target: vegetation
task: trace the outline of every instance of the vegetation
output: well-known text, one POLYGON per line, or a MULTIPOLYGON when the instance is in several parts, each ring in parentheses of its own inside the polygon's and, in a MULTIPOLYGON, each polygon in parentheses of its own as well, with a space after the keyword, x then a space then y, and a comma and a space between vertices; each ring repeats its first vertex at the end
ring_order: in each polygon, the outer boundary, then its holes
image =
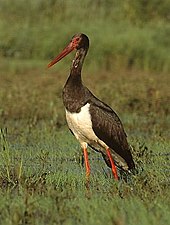
POLYGON ((170 216, 169 177, 170 173, 169 162, 169 120, 169 100, 170 96, 169 89, 169 50, 170 46, 169 41, 168 7, 169 1, 120 1, 88 1, 67 1, 19 0, 15 1, 7 0, 0 0, 0 53, 1 57, 0 72, 0 224, 16 225, 21 224, 86 224, 131 225, 135 224, 148 225, 160 225, 169 224, 170 216), (115 182, 109 169, 105 164, 99 154, 89 149, 89 156, 92 172, 89 185, 86 184, 82 152, 78 143, 68 130, 66 125, 64 111, 61 96, 62 88, 69 73, 69 63, 73 55, 69 56, 50 70, 46 70, 46 65, 65 45, 73 34, 81 31, 88 34, 91 40, 91 46, 85 64, 83 75, 84 82, 94 94, 107 103, 118 113, 128 134, 128 139, 133 148, 132 152, 138 171, 136 175, 127 176, 125 180, 121 178, 119 182, 115 182))
POLYGON ((1 132, 0 163, 0 220, 2 224, 98 224, 102 224, 107 221, 107 224, 134 224, 138 223, 146 225, 168 224, 170 218, 169 197, 169 142, 168 123, 169 119, 168 112, 168 76, 163 74, 147 74, 135 71, 120 71, 115 74, 102 72, 93 77, 85 73, 84 78, 86 83, 94 93, 112 106, 120 115, 129 137, 129 141, 133 147, 133 154, 139 173, 128 178, 127 183, 125 181, 115 182, 109 168, 107 168, 99 154, 90 151, 90 162, 92 171, 89 189, 85 186, 85 171, 82 165, 82 153, 78 143, 65 126, 64 112, 61 99, 61 87, 66 78, 64 74, 59 74, 52 70, 42 76, 39 71, 28 69, 26 72, 8 73, 1 74, 1 89, 0 93, 1 117, 0 123, 2 128, 1 132), (104 79, 106 83, 102 84, 104 79))
POLYGON ((54 1, 36 0, 24 1, 26 0, 18 0, 14 2, 11 0, 2 0, 0 3, 0 55, 22 59, 34 58, 35 59, 48 59, 54 56, 68 41, 75 33, 82 32, 87 33, 91 41, 90 55, 88 61, 94 67, 102 66, 105 70, 111 70, 114 66, 131 68, 134 67, 145 70, 149 70, 162 71, 166 72, 170 71, 170 41, 169 39, 170 33, 169 12, 170 4, 168 0, 161 1, 159 0, 146 1, 142 0, 137 1, 111 0, 104 1, 98 0, 93 1, 87 0, 81 2, 77 0, 70 0, 66 1, 58 0, 54 1))

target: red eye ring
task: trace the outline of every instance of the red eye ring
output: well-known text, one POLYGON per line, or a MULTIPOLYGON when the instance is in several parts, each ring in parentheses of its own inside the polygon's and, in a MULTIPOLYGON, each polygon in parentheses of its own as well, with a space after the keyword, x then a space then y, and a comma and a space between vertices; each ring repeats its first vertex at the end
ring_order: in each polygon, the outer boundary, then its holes
POLYGON ((72 44, 76 47, 78 44, 80 40, 79 36, 78 38, 77 36, 76 38, 72 40, 72 44))

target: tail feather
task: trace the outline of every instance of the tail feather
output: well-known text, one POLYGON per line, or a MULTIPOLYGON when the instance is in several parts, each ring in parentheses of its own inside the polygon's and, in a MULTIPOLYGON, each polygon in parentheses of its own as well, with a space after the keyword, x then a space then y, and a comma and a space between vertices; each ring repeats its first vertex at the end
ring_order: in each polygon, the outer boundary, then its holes
MULTIPOLYGON (((117 167, 124 171, 129 172, 127 171, 132 171, 135 169, 135 165, 131 154, 130 152, 128 162, 124 160, 121 156, 116 153, 111 149, 111 153, 114 161, 117 167)), ((102 155, 104 160, 107 165, 107 166, 111 168, 111 164, 109 159, 107 155, 102 152, 102 155)))

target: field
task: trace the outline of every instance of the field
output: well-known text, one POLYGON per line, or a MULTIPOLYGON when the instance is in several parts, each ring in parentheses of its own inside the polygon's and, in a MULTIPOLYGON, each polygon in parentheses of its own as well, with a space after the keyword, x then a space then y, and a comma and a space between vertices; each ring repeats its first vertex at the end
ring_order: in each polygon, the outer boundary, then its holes
POLYGON ((162 1, 162 8, 153 3, 153 7, 148 4, 142 9, 142 0, 129 5, 129 1, 120 1, 116 8, 110 0, 103 4, 97 0, 89 7, 90 1, 86 0, 78 6, 77 13, 73 13, 74 9, 73 1, 30 1, 28 5, 24 1, 18 0, 11 6, 11 0, 6 0, 0 2, 0 35, 1 39, 0 50, 0 170, 0 224, 15 225, 20 224, 66 224, 113 225, 159 225, 170 224, 170 199, 169 195, 170 175, 170 139, 169 132, 170 120, 169 107, 170 59, 169 55, 170 43, 168 35, 170 30, 166 9, 169 1, 162 1), (89 157, 92 170, 89 186, 86 185, 85 174, 82 151, 78 143, 69 131, 66 124, 61 95, 62 89, 69 73, 70 62, 74 54, 69 56, 53 68, 47 70, 47 64, 65 45, 74 33, 81 31, 89 34, 91 42, 89 53, 83 69, 83 81, 93 93, 113 108, 121 118, 128 136, 128 140, 133 148, 132 152, 138 172, 119 181, 115 182, 110 171, 99 154, 89 149, 89 157), (81 17, 86 15, 86 22, 90 21, 95 10, 93 21, 88 27, 81 17), (13 27, 5 26, 13 20, 13 27), (113 22, 113 30, 108 29, 113 22), (32 13, 26 9, 30 6, 32 13), (110 13, 114 7, 114 15, 110 13), (80 23, 76 23, 77 19, 80 23))

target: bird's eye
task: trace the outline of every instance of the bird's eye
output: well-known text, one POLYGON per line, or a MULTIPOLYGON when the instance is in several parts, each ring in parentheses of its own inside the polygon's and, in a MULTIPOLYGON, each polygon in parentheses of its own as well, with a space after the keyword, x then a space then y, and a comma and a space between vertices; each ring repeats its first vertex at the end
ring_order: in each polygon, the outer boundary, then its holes
POLYGON ((78 44, 79 46, 80 41, 80 37, 75 37, 72 41, 72 43, 76 48, 78 44))

